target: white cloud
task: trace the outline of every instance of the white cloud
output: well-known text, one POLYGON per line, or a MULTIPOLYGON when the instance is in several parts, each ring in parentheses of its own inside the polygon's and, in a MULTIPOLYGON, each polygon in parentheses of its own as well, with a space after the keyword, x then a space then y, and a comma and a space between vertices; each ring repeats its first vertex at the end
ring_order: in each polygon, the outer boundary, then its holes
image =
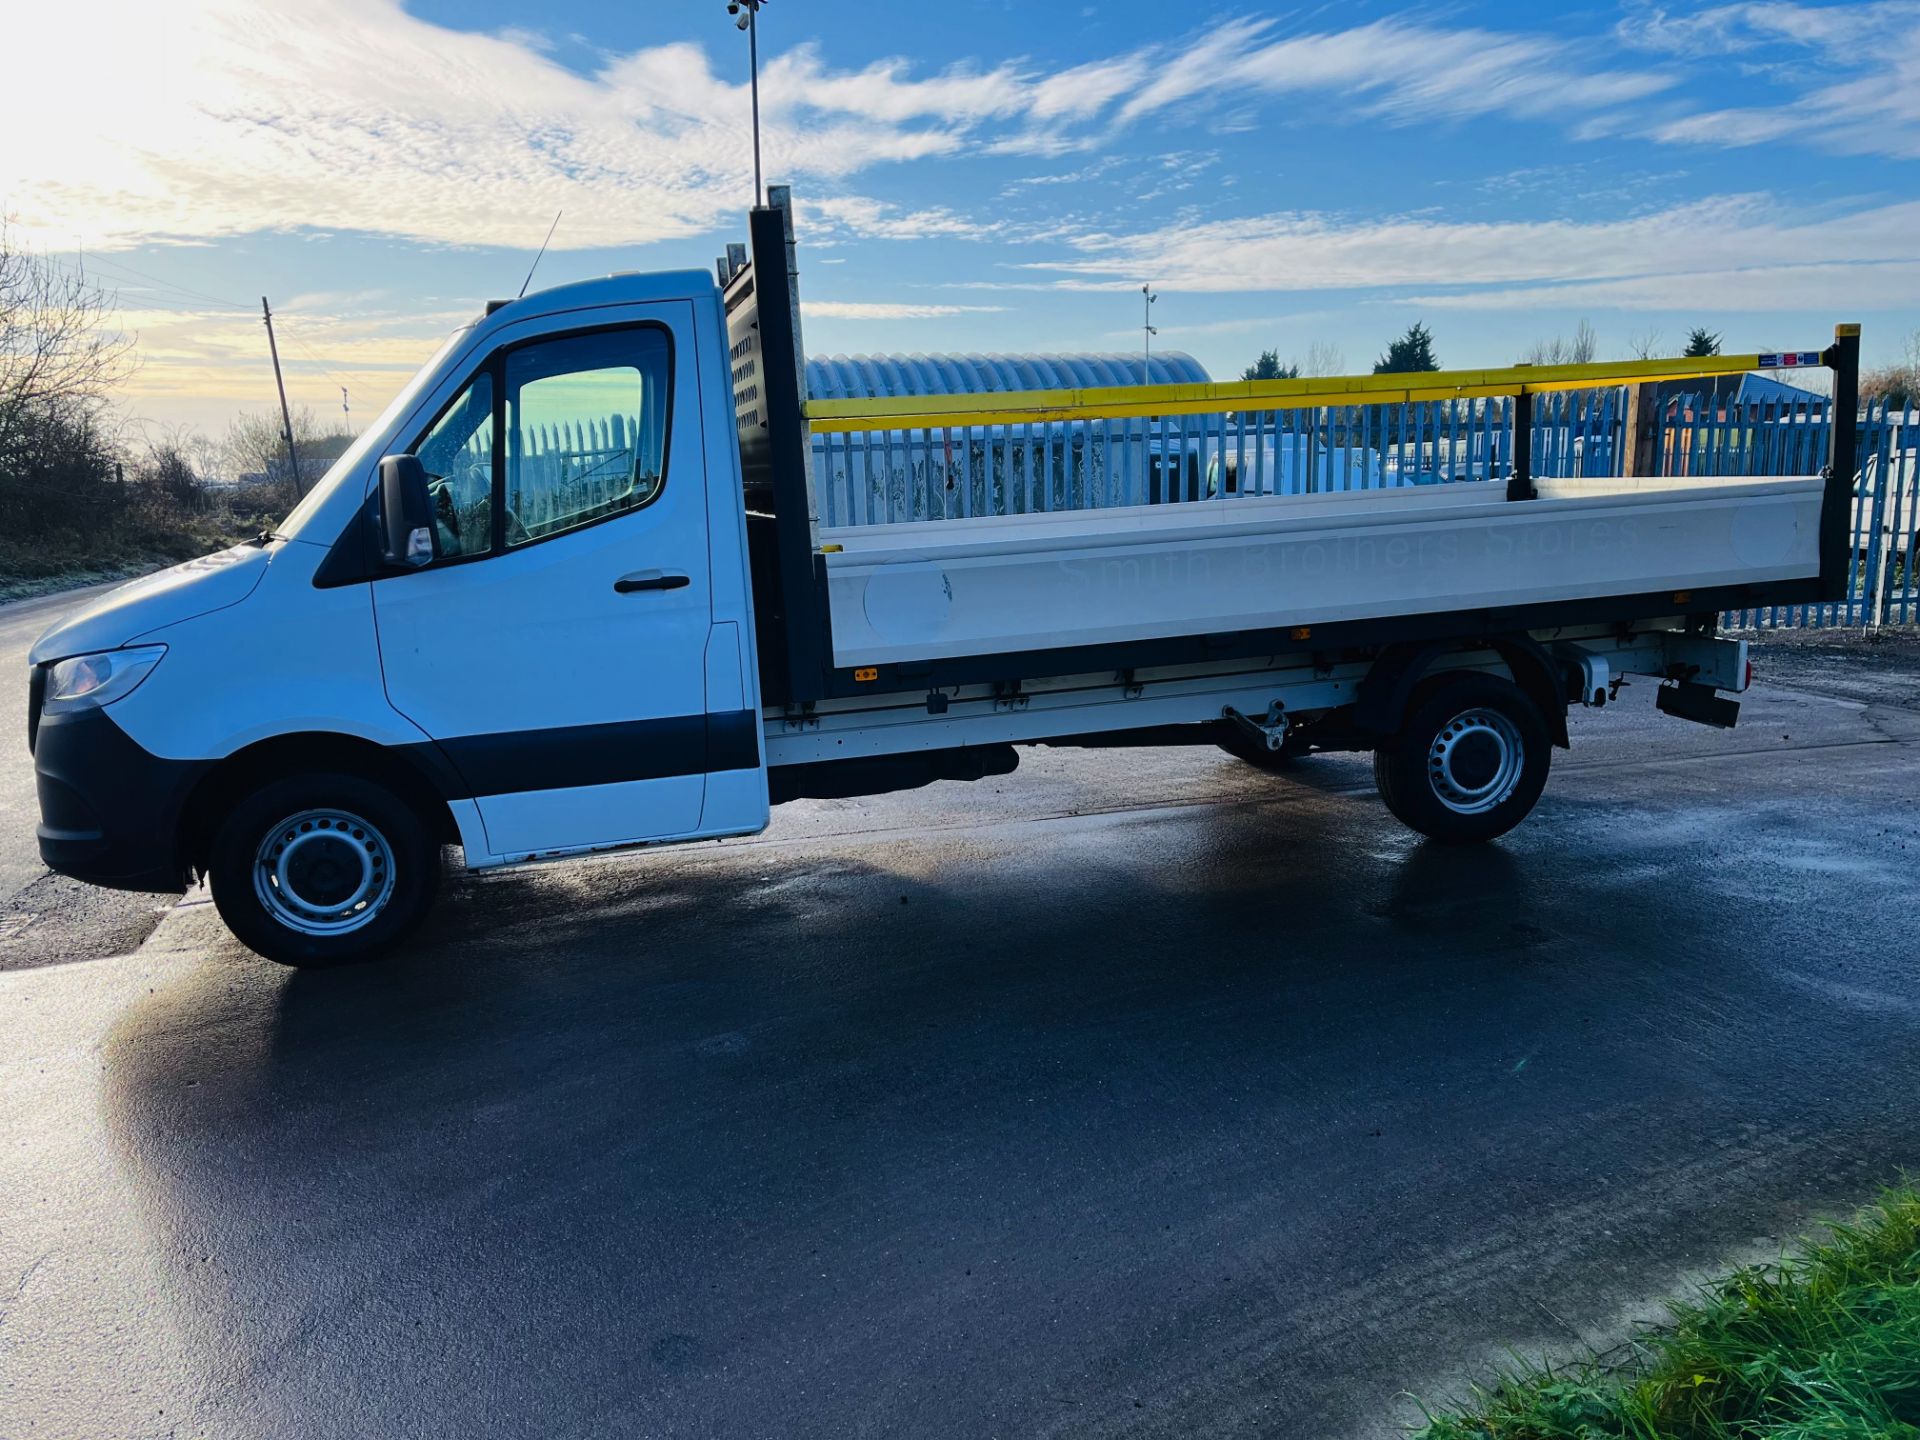
MULTIPOLYGON (((408 14, 399 0, 96 0, 82 8, 31 4, 8 20, 14 54, 64 54, 77 24, 104 38, 90 51, 83 89, 59 66, 14 66, 0 90, 0 133, 32 140, 11 147, 5 204, 47 244, 101 247, 320 226, 446 244, 528 246, 546 216, 566 211, 556 249, 626 245, 709 232, 733 220, 752 189, 747 86, 718 76, 704 47, 676 42, 609 57, 589 76, 558 63, 548 37, 519 29, 487 34, 450 30, 408 14)), ((1136 119, 1205 120, 1207 107, 1260 95, 1314 93, 1330 97, 1316 118, 1370 116, 1389 123, 1484 114, 1578 118, 1662 88, 1668 77, 1577 63, 1560 41, 1397 20, 1276 38, 1274 24, 1229 18, 1178 43, 1145 46, 1048 72, 1027 62, 957 63, 933 72, 897 59, 839 71, 811 44, 768 57, 761 75, 766 171, 829 197, 853 176, 890 164, 967 153, 1065 154, 1106 143, 1136 119)), ((841 199, 838 223, 854 234, 902 238, 979 233, 992 227, 945 211, 888 216, 856 197, 841 199)))
POLYGON ((1153 69, 1153 78, 1120 109, 1122 119, 1154 113, 1197 96, 1244 91, 1272 94, 1332 92, 1359 97, 1358 112, 1398 123, 1497 114, 1531 118, 1559 118, 1638 100, 1672 86, 1674 77, 1662 73, 1618 71, 1597 67, 1573 45, 1542 38, 1383 19, 1362 26, 1249 43, 1274 27, 1271 21, 1226 26, 1153 69))
POLYGON ((1910 24, 1920 17, 1920 5, 1911 0, 1873 0, 1869 3, 1809 6, 1786 0, 1759 0, 1755 3, 1724 4, 1677 17, 1657 8, 1628 17, 1617 28, 1618 37, 1635 48, 1689 58, 1745 53, 1777 40, 1832 49, 1883 39, 1889 27, 1910 24))
POLYGON ((895 320, 937 318, 974 313, 994 313, 1004 311, 1007 307, 995 305, 963 305, 875 302, 823 301, 802 301, 802 309, 804 318, 855 320, 895 320))
POLYGON ((1920 201, 1843 213, 1793 216, 1769 195, 1724 196, 1608 221, 1465 222, 1425 217, 1366 220, 1293 212, 1122 235, 1091 232, 1070 240, 1070 257, 1021 267, 1060 273, 1063 289, 1129 289, 1148 278, 1166 292, 1333 291, 1401 291, 1421 304, 1462 308, 1574 305, 1683 309, 1695 304, 1751 310, 1920 303, 1920 201))
MULTIPOLYGON (((110 246, 166 237, 208 237, 316 225, 449 244, 528 245, 538 217, 565 210, 557 249, 638 243, 704 232, 737 215, 752 191, 747 87, 718 79, 700 47, 670 44, 614 58, 590 78, 568 70, 521 36, 454 32, 408 15, 395 0, 186 0, 165 6, 116 4, 94 18, 113 39, 91 55, 85 96, 57 66, 16 67, 0 91, 0 133, 36 139, 10 149, 5 204, 48 243, 110 246)), ((769 62, 763 75, 766 165, 771 173, 826 187, 862 169, 953 152, 962 142, 955 125, 1009 105, 1010 78, 956 70, 915 82, 886 67, 837 77, 805 48, 769 62)), ((70 10, 38 5, 9 20, 9 40, 22 54, 62 54, 75 19, 70 10)))
POLYGON ((1815 310, 1840 320, 1887 307, 1920 303, 1920 259, 1854 263, 1762 263, 1731 271, 1682 271, 1595 282, 1524 287, 1464 293, 1407 296, 1406 303, 1428 309, 1457 310, 1568 309, 1581 308, 1695 313, 1815 310))
POLYGON ((1786 62, 1765 72, 1792 83, 1816 80, 1797 96, 1668 117, 1645 129, 1649 137, 1666 142, 1734 147, 1788 141, 1838 153, 1920 158, 1920 4, 1913 0, 1819 6, 1766 0, 1721 6, 1676 18, 1659 9, 1623 22, 1617 33, 1631 47, 1694 59, 1744 55, 1779 56, 1786 62))
POLYGON ((350 308, 363 308, 375 302, 389 297, 389 292, 381 289, 364 289, 348 291, 319 291, 296 294, 280 305, 276 313, 284 315, 316 312, 325 313, 350 308))
POLYGON ((1030 118, 1043 123, 1086 119, 1100 112, 1115 100, 1135 90, 1147 72, 1149 62, 1143 53, 1078 65, 1038 81, 1031 88, 1026 109, 1030 118))
POLYGON ((908 240, 941 237, 974 239, 990 235, 1000 228, 995 222, 976 222, 940 206, 908 209, 857 194, 796 199, 795 226, 807 234, 809 244, 830 243, 844 235, 875 239, 908 240))
POLYGON ((1154 53, 1151 64, 1145 67, 1148 83, 1133 91, 1119 112, 1118 119, 1125 122, 1185 100, 1202 91, 1218 86, 1226 76, 1232 58, 1238 53, 1254 53, 1248 42, 1252 36, 1270 28, 1272 22, 1267 20, 1225 24, 1176 53, 1154 53))
POLYGON ((892 124, 929 119, 960 123, 1016 113, 1028 108, 1026 78, 1010 64, 983 72, 962 65, 925 79, 913 79, 906 59, 884 60, 853 73, 831 71, 820 58, 816 47, 808 43, 770 62, 763 76, 763 94, 775 109, 784 112, 804 107, 892 124))
MULTIPOLYGON (((139 367, 117 390, 117 400, 132 414, 164 416, 218 435, 238 409, 266 410, 275 403, 271 372, 265 368, 263 335, 257 313, 213 308, 162 308, 148 304, 131 291, 123 291, 117 325, 138 338, 139 367)), ((372 315, 349 307, 326 311, 310 305, 303 313, 276 309, 276 326, 289 400, 328 420, 339 416, 340 386, 348 386, 354 415, 373 415, 456 325, 472 318, 477 306, 426 314, 372 315)))

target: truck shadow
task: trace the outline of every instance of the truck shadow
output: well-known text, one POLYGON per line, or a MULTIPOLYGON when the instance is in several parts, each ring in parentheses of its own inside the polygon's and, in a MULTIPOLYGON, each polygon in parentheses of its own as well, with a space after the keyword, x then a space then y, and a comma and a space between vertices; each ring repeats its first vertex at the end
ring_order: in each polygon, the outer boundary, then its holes
MULTIPOLYGON (((1650 998, 1626 954, 1587 937, 1582 886, 1502 848, 1455 852, 1412 843, 1323 799, 1303 808, 1235 807, 1144 822, 1082 817, 1007 841, 976 833, 875 844, 737 847, 473 881, 414 953, 385 968, 287 974, 226 951, 192 964, 128 1011, 104 1054, 105 1110, 169 1249, 186 1258, 161 1308, 207 1344, 226 1408, 265 1433, 357 1432, 486 1433, 517 1417, 539 1433, 884 1430, 902 1384, 966 1432, 1065 1386, 1096 1420, 1119 1395, 1106 1366, 1206 1372, 1194 1354, 1152 1361, 1082 1314, 1180 1317, 1201 1343, 1270 1271, 1297 1273, 1301 1294, 1360 1286, 1379 1307, 1367 1326, 1418 1334, 1422 1301, 1370 1278, 1503 1217, 1447 1210, 1449 1151, 1499 1117, 1503 1152, 1564 1141, 1568 1119, 1641 1102, 1663 1058, 1629 1023, 1650 998), (1572 1059, 1522 1096, 1499 1089, 1515 1064, 1545 1053, 1572 1059)), ((1261 1396, 1301 1423, 1329 1424, 1366 1391, 1306 1310, 1264 1298, 1261 1396)), ((1745 969, 1711 910, 1648 899, 1644 923, 1690 933, 1711 971, 1745 969)), ((1522 1167, 1472 1183, 1505 1185, 1508 1205, 1542 1203, 1547 1178, 1522 1167)))

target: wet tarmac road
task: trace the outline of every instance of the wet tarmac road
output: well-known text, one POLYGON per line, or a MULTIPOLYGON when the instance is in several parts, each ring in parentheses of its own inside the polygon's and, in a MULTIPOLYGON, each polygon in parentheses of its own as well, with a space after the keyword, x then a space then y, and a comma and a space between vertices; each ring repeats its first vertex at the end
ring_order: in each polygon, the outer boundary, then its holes
POLYGON ((98 890, 50 873, 40 861, 35 832, 39 812, 26 733, 27 654, 33 642, 65 613, 112 585, 104 585, 35 599, 0 604, 0 971, 121 953, 138 945, 158 923, 158 909, 168 898, 98 890))
POLYGON ((1298 781, 1273 781, 1206 751, 1034 753, 1016 777, 871 801, 791 806, 765 839, 459 882, 413 954, 384 969, 295 975, 247 957, 203 904, 178 910, 137 955, 0 973, 0 1436, 1380 1435, 1502 1349, 1598 1342, 1688 1271, 1765 1249, 1811 1214, 1920 1162, 1920 722, 1909 672, 1826 699, 1819 666, 1751 699, 1740 730, 1721 735, 1654 715, 1647 686, 1609 712, 1582 715, 1537 815, 1500 846, 1460 853, 1418 844, 1383 813, 1356 762, 1317 759, 1298 781))

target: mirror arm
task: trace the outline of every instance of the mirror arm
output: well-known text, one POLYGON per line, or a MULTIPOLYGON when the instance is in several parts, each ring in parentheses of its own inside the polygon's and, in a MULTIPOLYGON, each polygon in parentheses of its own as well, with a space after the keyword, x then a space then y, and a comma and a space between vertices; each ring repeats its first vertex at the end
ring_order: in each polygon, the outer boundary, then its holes
POLYGON ((424 467, 414 454, 398 454, 385 456, 380 462, 376 514, 379 525, 379 549, 386 564, 401 569, 418 569, 439 557, 431 497, 424 467))

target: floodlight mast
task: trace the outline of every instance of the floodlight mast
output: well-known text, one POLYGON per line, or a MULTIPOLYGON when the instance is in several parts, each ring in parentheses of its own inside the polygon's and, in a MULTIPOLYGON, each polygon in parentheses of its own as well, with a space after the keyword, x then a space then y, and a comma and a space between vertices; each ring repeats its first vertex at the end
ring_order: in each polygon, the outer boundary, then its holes
POLYGON ((736 28, 748 32, 750 51, 750 78, 754 164, 754 195, 753 204, 757 207, 765 201, 762 177, 760 128, 757 75, 757 11, 767 0, 728 0, 728 14, 735 17, 736 28))
POLYGON ((1150 360, 1151 356, 1151 340, 1158 332, 1151 322, 1151 307, 1158 299, 1157 293, 1153 292, 1149 284, 1142 284, 1141 291, 1144 297, 1143 308, 1143 361, 1142 384, 1151 384, 1150 360))

